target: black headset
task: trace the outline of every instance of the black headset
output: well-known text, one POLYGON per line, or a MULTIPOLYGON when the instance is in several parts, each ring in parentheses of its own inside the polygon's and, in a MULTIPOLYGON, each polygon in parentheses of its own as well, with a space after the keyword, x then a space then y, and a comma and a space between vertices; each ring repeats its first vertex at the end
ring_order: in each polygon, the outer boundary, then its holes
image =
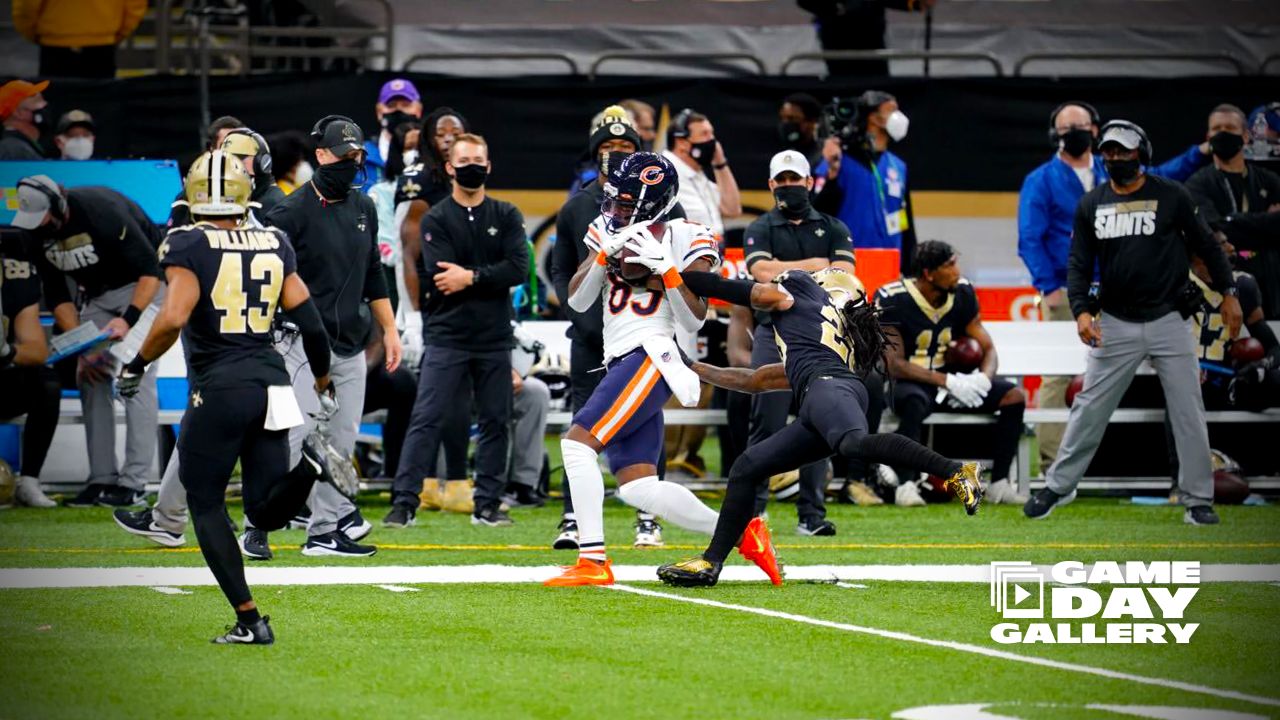
POLYGON ((256 177, 271 178, 273 161, 268 143, 262 135, 248 128, 236 128, 228 131, 227 136, 234 134, 248 136, 254 141, 257 147, 257 151, 253 157, 252 166, 256 177))
POLYGON ((1056 119, 1062 110, 1070 106, 1077 106, 1086 110, 1090 116, 1091 124, 1095 126, 1102 126, 1101 116, 1094 106, 1086 102, 1080 101, 1068 101, 1059 105, 1052 110, 1049 117, 1048 132, 1050 144, 1056 148, 1061 139, 1056 129, 1056 119))
POLYGON ((1140 141, 1138 150, 1140 163, 1145 166, 1150 165, 1153 154, 1153 147, 1144 130, 1139 126, 1132 122, 1126 120, 1118 119, 1109 121, 1102 126, 1100 130, 1100 138, 1104 136, 1109 128, 1116 127, 1122 127, 1130 130, 1138 134, 1140 141))
POLYGON ((311 138, 317 142, 321 141, 328 125, 336 121, 346 121, 355 124, 355 121, 348 117, 343 115, 327 115, 316 122, 313 127, 310 133, 311 138))
POLYGON ((688 138, 689 134, 688 126, 693 115, 697 114, 694 109, 685 107, 676 116, 671 119, 668 129, 668 145, 674 145, 674 139, 679 138, 688 138))
POLYGON ((67 218, 68 208, 66 197, 60 192, 55 193, 42 184, 29 178, 22 178, 17 185, 18 188, 26 187, 35 189, 47 197, 50 202, 50 211, 56 211, 56 215, 61 223, 65 223, 67 218))

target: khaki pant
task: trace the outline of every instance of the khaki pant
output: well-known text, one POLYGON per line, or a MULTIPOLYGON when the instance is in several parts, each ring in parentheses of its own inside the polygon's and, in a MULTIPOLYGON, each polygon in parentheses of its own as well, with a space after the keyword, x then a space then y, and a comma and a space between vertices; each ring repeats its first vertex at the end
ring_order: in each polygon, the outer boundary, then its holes
MULTIPOLYGON (((1043 466, 1047 467, 1056 459, 1066 425, 1059 423, 1042 423, 1037 426, 1038 445, 1043 466)), ((1073 378, 1068 376, 1043 377, 1038 397, 1038 408, 1066 408, 1065 396, 1066 390, 1073 378)), ((1047 321, 1074 321, 1069 304, 1064 294, 1061 304, 1051 305, 1041 298, 1047 321)))

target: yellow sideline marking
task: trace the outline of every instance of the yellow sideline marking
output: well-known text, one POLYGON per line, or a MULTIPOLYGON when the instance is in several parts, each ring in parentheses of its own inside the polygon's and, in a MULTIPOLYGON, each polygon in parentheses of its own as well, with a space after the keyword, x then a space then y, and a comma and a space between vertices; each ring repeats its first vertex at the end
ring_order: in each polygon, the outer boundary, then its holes
MULTIPOLYGON (((775 544, 775 548, 787 550, 1000 550, 1069 549, 1115 550, 1136 549, 1168 550, 1191 549, 1279 549, 1280 542, 1187 542, 1165 543, 1104 543, 1050 542, 1046 543, 854 543, 832 544, 775 544)), ((94 554, 111 553, 131 554, 198 553, 198 547, 165 548, 156 546, 139 548, 0 548, 0 554, 94 554)), ((544 545, 422 544, 379 544, 379 550, 414 551, 515 551, 520 552, 541 551, 554 552, 544 545)), ((680 544, 667 544, 661 549, 678 550, 702 550, 706 545, 680 544)), ((622 547, 613 551, 651 552, 655 549, 638 549, 622 547)), ((287 550, 297 545, 270 545, 275 550, 287 550)))

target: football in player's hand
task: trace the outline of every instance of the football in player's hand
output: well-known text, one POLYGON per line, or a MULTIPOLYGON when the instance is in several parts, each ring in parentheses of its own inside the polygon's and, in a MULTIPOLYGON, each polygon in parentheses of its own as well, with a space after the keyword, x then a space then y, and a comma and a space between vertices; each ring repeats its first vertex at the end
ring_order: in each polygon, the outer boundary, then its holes
POLYGON ((1067 408, 1071 407, 1077 394, 1082 390, 1084 382, 1084 375, 1076 375, 1069 384, 1065 392, 1065 401, 1067 408))
POLYGON ((1214 502, 1218 504, 1235 505, 1242 504, 1251 492, 1249 486, 1244 480, 1234 473, 1224 470, 1215 470, 1213 474, 1214 480, 1214 502))
POLYGON ((624 280, 633 285, 643 285, 652 274, 651 270, 643 264, 628 262, 628 258, 636 257, 637 253, 630 248, 625 246, 617 253, 617 259, 619 263, 619 273, 624 280))
POLYGON ((949 343, 944 354, 944 363, 948 371, 956 373, 968 373, 980 368, 984 354, 981 346, 976 339, 967 336, 958 338, 949 343))
POLYGON ((1258 339, 1251 337, 1237 338, 1230 344, 1229 351, 1230 356, 1235 366, 1240 367, 1262 359, 1265 355, 1265 348, 1258 339))

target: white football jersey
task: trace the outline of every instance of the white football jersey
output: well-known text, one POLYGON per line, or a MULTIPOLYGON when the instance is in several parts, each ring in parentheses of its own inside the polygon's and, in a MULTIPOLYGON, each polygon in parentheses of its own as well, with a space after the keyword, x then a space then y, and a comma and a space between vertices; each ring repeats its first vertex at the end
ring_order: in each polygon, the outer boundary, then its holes
MULTIPOLYGON (((640 347, 644 340, 653 336, 674 337, 676 330, 676 323, 670 303, 666 301, 664 293, 631 286, 610 274, 602 292, 604 354, 606 362, 640 347)), ((721 263, 720 249, 714 234, 706 226, 681 219, 666 221, 663 237, 658 239, 672 248, 672 254, 678 268, 683 270, 700 257, 711 261, 712 270, 718 270, 721 263)), ((589 226, 585 242, 589 247, 598 248, 602 239, 607 233, 603 217, 597 217, 589 226)))

